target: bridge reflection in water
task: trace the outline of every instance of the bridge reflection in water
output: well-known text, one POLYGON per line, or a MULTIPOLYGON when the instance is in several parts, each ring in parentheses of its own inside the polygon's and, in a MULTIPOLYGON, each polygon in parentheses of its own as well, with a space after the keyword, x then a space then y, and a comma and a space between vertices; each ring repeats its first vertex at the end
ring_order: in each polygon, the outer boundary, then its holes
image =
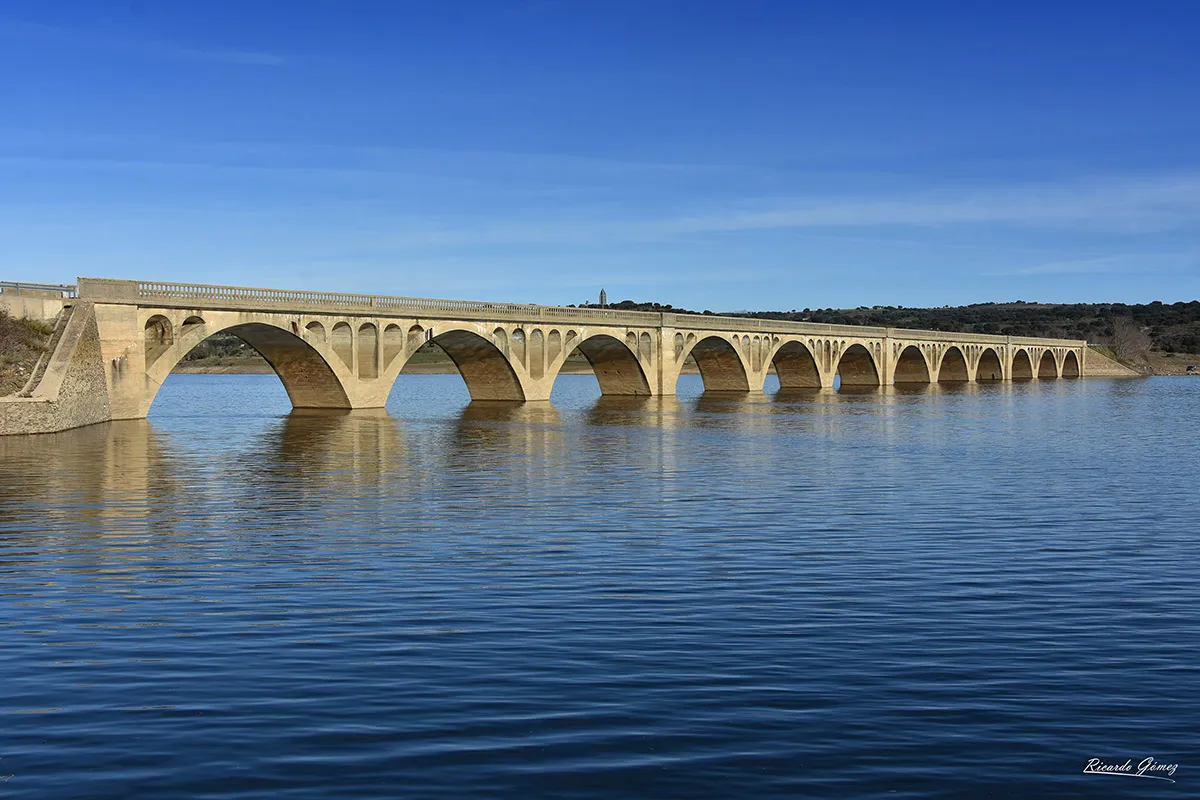
MULTIPOLYGON (((582 375, 565 381, 552 403, 475 402, 442 388, 453 376, 415 376, 403 382, 387 410, 287 411, 287 399, 269 376, 181 376, 150 420, 119 421, 38 437, 0 437, 0 531, 37 541, 43 552, 88 553, 84 571, 102 574, 113 590, 134 598, 153 595, 218 563, 277 563, 302 571, 333 562, 355 546, 440 558, 464 557, 483 541, 503 547, 587 548, 592 537, 620 536, 632 542, 655 540, 673 527, 718 529, 725 517, 695 517, 697 507, 751 518, 772 503, 821 497, 831 524, 853 526, 858 515, 902 512, 918 526, 932 516, 988 514, 986 509, 957 509, 944 489, 913 482, 911 473, 975 472, 1023 458, 1031 421, 1064 452, 1072 452, 1080 405, 1092 393, 1130 391, 1122 382, 994 384, 846 392, 819 390, 748 394, 703 392, 699 376, 685 376, 680 397, 600 397, 595 382, 582 375), (555 534, 539 544, 529 541, 519 522, 573 512, 590 521, 587 534, 555 534), (611 531, 612 497, 623 492, 636 499, 611 531), (260 406, 246 410, 240 402, 247 390, 260 395, 260 406), (190 395, 195 391, 213 399, 198 415, 190 395), (779 464, 787 464, 787 474, 762 479, 779 464), (454 527, 453 544, 447 544, 446 525, 454 527)), ((996 497, 1019 491, 1021 478, 995 469, 996 497)))

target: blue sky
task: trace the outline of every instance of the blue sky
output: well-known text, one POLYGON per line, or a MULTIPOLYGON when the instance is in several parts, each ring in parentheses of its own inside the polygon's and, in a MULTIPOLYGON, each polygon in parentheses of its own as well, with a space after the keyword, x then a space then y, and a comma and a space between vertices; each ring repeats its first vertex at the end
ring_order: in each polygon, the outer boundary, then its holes
POLYGON ((124 2, 5 0, 0 5, 0 278, 68 282, 81 275, 566 304, 597 294, 718 310, 950 304, 1021 299, 1054 302, 1192 300, 1200 291, 1200 4, 1160 2, 862 2, 614 0, 137 0, 124 2))

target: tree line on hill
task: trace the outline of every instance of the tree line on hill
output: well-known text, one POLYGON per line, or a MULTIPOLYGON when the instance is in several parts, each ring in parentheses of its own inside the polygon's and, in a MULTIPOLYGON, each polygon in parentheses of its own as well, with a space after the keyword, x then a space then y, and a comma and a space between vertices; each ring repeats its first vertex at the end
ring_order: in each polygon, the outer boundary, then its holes
MULTIPOLYGON (((1009 303, 984 303, 936 308, 907 308, 899 306, 878 306, 849 309, 810 309, 783 311, 719 312, 728 316, 834 324, 861 325, 1020 336, 1084 339, 1090 343, 1109 346, 1121 356, 1136 357, 1151 349, 1171 353, 1200 353, 1200 301, 1166 304, 1157 301, 1147 304, 1102 303, 1094 304, 1046 304, 1017 301, 1009 303)), ((641 303, 626 300, 606 306, 613 309, 664 312, 713 314, 708 310, 696 312, 656 303, 641 303)))

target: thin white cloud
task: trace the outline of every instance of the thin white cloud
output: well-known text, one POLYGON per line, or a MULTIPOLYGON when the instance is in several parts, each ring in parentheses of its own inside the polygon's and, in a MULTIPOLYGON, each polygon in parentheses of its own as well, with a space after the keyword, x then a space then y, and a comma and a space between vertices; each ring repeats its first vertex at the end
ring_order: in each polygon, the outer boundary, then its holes
POLYGON ((0 19, 0 37, 125 53, 168 60, 194 61, 235 65, 278 67, 288 64, 288 59, 281 55, 266 52, 187 47, 169 43, 142 40, 13 19, 0 19))
POLYGON ((1004 277, 1070 275, 1138 274, 1174 272, 1197 263, 1197 253, 1184 251, 1172 253, 1156 252, 1143 253, 1139 252, 1045 262, 1008 270, 982 273, 983 277, 1004 277))
POLYGON ((775 207, 654 218, 586 219, 575 216, 555 219, 513 220, 476 226, 440 226, 415 219, 401 226, 392 243, 416 247, 462 245, 541 244, 586 244, 664 240, 739 232, 836 229, 931 228, 971 225, 1000 225, 1036 228, 1099 230, 1111 233, 1138 234, 1195 227, 1200 219, 1200 173, 1107 179, 1073 184, 1031 184, 882 198, 807 198, 777 202, 775 207))
POLYGON ((1030 184, 924 194, 884 199, 858 199, 823 201, 801 200, 781 207, 683 218, 671 221, 668 226, 682 233, 798 228, 904 226, 929 227, 969 224, 1014 224, 1032 226, 1114 226, 1130 232, 1170 228, 1200 220, 1200 172, 1173 175, 1114 178, 1069 184, 1030 184))
MULTIPOLYGON (((767 168, 732 165, 662 164, 568 155, 244 142, 162 143, 114 142, 101 157, 93 146, 81 148, 88 156, 36 155, 36 145, 9 134, 9 147, 0 139, 0 166, 52 169, 180 171, 239 173, 308 184, 316 191, 335 182, 344 191, 335 213, 352 208, 355 219, 376 232, 369 244, 383 250, 508 245, 580 246, 672 241, 738 233, 802 231, 814 236, 861 237, 877 242, 887 239, 924 247, 927 230, 1001 226, 1114 234, 1137 234, 1200 229, 1200 171, 1102 176, 1073 181, 949 185, 905 192, 893 188, 877 195, 834 193, 819 188, 767 199, 755 195, 756 180, 767 168), (413 196, 438 187, 436 206, 426 198, 414 206, 413 196), (560 198, 534 212, 525 200, 560 198), (461 214, 454 209, 463 196, 469 200, 461 214)), ((154 198, 155 205, 171 205, 170 198, 154 198)), ((972 245, 958 241, 944 246, 968 248, 972 245)), ((808 176, 790 176, 797 184, 808 176)))

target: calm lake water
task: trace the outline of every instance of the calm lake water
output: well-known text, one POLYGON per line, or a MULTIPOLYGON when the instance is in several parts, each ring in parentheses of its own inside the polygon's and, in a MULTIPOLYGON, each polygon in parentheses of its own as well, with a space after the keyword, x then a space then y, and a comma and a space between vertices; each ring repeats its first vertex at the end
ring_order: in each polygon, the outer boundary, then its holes
POLYGON ((55 435, 0 440, 0 796, 17 798, 384 797, 1200 797, 1200 448, 1200 379, 1062 381, 909 393, 767 395, 749 399, 702 396, 698 377, 684 376, 678 400, 602 400, 591 376, 563 376, 549 405, 470 404, 458 376, 402 376, 385 414, 295 415, 274 376, 172 376, 146 421, 107 424, 55 435), (1137 762, 1179 764, 1173 782, 1081 773, 1090 758, 1137 762))

